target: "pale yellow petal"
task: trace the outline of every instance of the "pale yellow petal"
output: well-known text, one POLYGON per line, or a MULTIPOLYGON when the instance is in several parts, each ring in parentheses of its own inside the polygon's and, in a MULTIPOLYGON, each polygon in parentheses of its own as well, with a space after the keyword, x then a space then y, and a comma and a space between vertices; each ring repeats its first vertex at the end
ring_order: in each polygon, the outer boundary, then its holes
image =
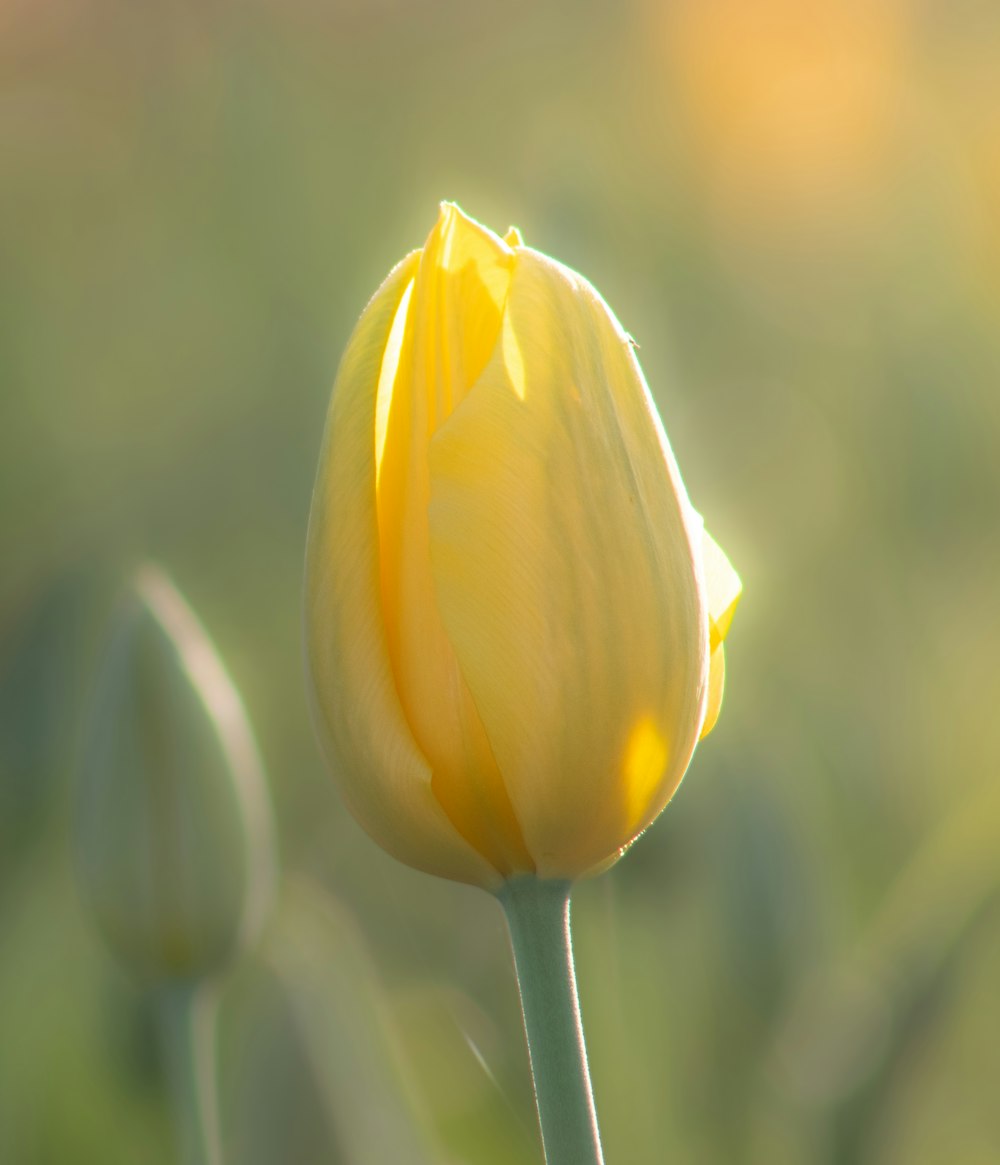
POLYGON ((663 807, 687 768, 703 718, 708 665, 704 597, 694 549, 700 536, 671 453, 627 338, 598 294, 580 277, 534 251, 519 250, 498 348, 477 384, 431 441, 431 558, 442 617, 477 706, 533 858, 543 876, 574 875, 601 863, 645 828, 663 807))
POLYGON ((725 653, 723 645, 720 641, 718 646, 711 652, 706 712, 699 739, 702 739, 710 733, 718 718, 721 708, 725 683, 725 653))
POLYGON ((425 397, 427 432, 432 433, 447 417, 478 378, 493 352, 508 291, 513 255, 511 248, 490 230, 466 216, 453 204, 443 203, 438 220, 425 245, 415 285, 412 329, 414 337, 414 374, 425 397))
POLYGON ((305 627, 313 716, 347 805, 372 837, 397 858, 431 873, 490 887, 498 875, 455 831, 432 791, 430 766, 413 737, 401 708, 390 664, 380 602, 378 525, 376 511, 376 397, 383 357, 400 300, 414 279, 421 254, 410 255, 390 274, 360 319, 340 365, 328 420, 310 518, 306 570, 305 627))
POLYGON ((381 388, 379 414, 385 416, 378 482, 377 504, 381 557, 381 600, 389 654, 399 697, 411 730, 432 767, 432 789, 456 829, 504 876, 533 868, 481 720, 440 618, 431 575, 428 518, 428 444, 436 428, 445 421, 481 373, 497 341, 513 255, 502 241, 446 203, 420 259, 388 404, 382 406, 386 385, 381 388))
POLYGON ((701 730, 700 738, 706 737, 715 725, 721 710, 725 681, 725 658, 723 642, 727 634, 742 591, 741 581, 723 551, 707 532, 702 533, 702 552, 709 620, 710 668, 705 720, 701 730))
POLYGON ((742 592, 742 582, 723 551, 707 532, 703 530, 702 549, 709 617, 710 647, 713 652, 723 641, 728 633, 736 607, 742 592))

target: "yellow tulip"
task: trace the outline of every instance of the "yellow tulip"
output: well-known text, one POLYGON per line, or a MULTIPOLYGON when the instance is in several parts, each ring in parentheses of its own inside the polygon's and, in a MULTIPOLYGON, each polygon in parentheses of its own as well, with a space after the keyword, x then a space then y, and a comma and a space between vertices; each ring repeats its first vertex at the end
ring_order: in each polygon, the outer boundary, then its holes
POLYGON ((679 784, 699 738, 714 724, 722 697, 723 641, 739 592, 740 582, 692 509, 629 339, 608 307, 583 277, 523 244, 516 230, 501 238, 445 203, 425 246, 399 263, 370 301, 349 342, 335 384, 312 505, 307 554, 305 623, 311 694, 318 731, 349 808, 372 836, 394 856, 422 870, 493 889, 520 873, 569 880, 609 864, 655 819, 679 784))

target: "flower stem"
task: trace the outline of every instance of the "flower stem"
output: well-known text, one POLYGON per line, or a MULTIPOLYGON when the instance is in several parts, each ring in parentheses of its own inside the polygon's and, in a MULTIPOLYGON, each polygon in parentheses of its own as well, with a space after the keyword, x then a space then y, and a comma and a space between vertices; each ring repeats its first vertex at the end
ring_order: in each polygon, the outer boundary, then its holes
POLYGON ((498 895, 506 916, 515 962, 545 1155, 546 1165, 604 1165, 586 1054, 572 954, 570 927, 570 882, 525 876, 509 880, 498 895))
POLYGON ((164 985, 159 991, 158 1004, 161 1047, 171 1098, 180 1165, 222 1165, 221 1139, 219 1130, 215 1072, 215 1024, 217 1003, 214 989, 209 985, 195 982, 164 985))

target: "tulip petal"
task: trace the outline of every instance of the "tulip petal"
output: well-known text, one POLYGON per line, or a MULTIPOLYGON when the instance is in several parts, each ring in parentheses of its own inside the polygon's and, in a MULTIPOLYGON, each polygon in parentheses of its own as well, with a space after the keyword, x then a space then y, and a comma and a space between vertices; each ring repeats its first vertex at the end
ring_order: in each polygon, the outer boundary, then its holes
POLYGON ((723 551, 707 532, 703 531, 702 542, 703 564, 709 617, 710 665, 707 706, 704 723, 701 730, 700 739, 708 735, 717 721, 721 708, 725 683, 725 659, 723 642, 727 634, 742 591, 741 581, 723 551))
POLYGON ((398 859, 431 873, 488 887, 497 884, 497 873, 460 837, 433 794, 430 765, 413 737, 400 704, 390 663, 380 601, 379 535, 376 508, 376 401, 382 364, 396 312, 417 271, 421 253, 415 251, 392 272, 367 307, 352 336, 340 366, 329 413, 311 511, 307 551, 305 617, 313 717, 347 805, 371 836, 398 859))
POLYGON ((721 643, 711 653, 710 660, 708 690, 705 718, 700 733, 699 740, 707 736, 714 727, 720 714, 725 684, 725 651, 721 643))
POLYGON ((693 548, 700 534, 676 466, 627 337, 595 290, 578 275, 532 250, 518 250, 499 343, 481 378, 430 442, 431 558, 440 613, 479 711, 539 875, 569 877, 606 862, 610 851, 628 844, 663 808, 685 771, 702 722, 708 673, 705 598, 693 548))
POLYGON ((722 642, 728 633, 736 607, 742 592, 742 582, 723 551, 707 532, 703 531, 702 548, 709 616, 710 646, 713 652, 722 642))
POLYGON ((511 248, 491 231, 467 217, 453 204, 443 203, 438 221, 425 245, 415 285, 412 330, 414 337, 414 374, 424 398, 429 433, 433 432, 447 417, 478 378, 494 350, 509 286, 513 255, 511 248))
POLYGON ((439 614, 430 568, 428 446, 431 434, 452 412, 482 371, 496 345, 514 255, 502 241, 446 203, 425 247, 416 276, 397 372, 391 384, 378 482, 378 520, 380 540, 382 608, 388 648, 400 701, 415 738, 433 768, 432 790, 458 831, 504 876, 533 868, 486 733, 439 614))

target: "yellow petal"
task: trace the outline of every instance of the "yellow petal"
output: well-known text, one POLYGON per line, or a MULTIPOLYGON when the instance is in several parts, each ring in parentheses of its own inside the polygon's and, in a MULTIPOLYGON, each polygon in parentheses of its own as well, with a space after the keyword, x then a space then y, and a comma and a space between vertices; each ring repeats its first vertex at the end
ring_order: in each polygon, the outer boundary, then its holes
POLYGON ((305 616, 311 700, 314 719, 348 807, 375 840, 400 860, 432 873, 485 886, 495 885, 497 873, 457 834, 432 791, 430 765, 412 735, 398 697, 388 651, 380 601, 378 520, 376 510, 376 403, 381 367, 395 315, 407 288, 412 285, 421 256, 417 251, 395 268, 370 303, 352 335, 337 376, 312 503, 307 550, 305 616))
POLYGON ((501 315, 507 298, 513 257, 512 249, 491 231, 466 216, 453 204, 443 203, 438 220, 425 245, 415 285, 411 328, 414 336, 413 377, 424 399, 428 435, 436 430, 473 385, 489 359, 498 335, 501 315))
POLYGON ((707 670, 704 595, 695 564, 696 527, 676 465, 626 335, 596 292, 582 278, 535 252, 519 249, 498 346, 478 382, 432 439, 430 448, 431 558, 441 614, 500 768, 530 852, 542 876, 574 876, 608 860, 609 853, 631 841, 661 810, 683 776, 702 722, 707 670))
POLYGON ((738 602, 742 592, 742 582, 723 551, 707 532, 703 530, 702 549, 709 618, 710 646, 713 653, 726 637, 738 602))
POLYGON ((703 739, 714 727, 720 713, 725 683, 725 657, 724 648, 721 642, 711 653, 709 671, 708 692, 705 717, 700 734, 699 739, 703 739))
POLYGON ((429 491, 428 446, 433 434, 463 400, 496 346, 514 254, 500 239, 446 203, 425 247, 416 274, 395 377, 380 386, 380 398, 390 391, 391 399, 377 411, 386 416, 377 491, 378 524, 381 553, 381 601, 388 650, 400 702, 414 736, 431 765, 433 791, 457 830, 504 876, 533 868, 478 712, 440 618, 431 575, 428 518, 429 491))
POLYGON ((721 709, 725 680, 725 659, 723 642, 728 632, 742 589, 741 581, 723 551, 707 532, 702 533, 702 551, 709 620, 710 664, 708 690, 705 718, 700 735, 702 739, 713 729, 721 709))

